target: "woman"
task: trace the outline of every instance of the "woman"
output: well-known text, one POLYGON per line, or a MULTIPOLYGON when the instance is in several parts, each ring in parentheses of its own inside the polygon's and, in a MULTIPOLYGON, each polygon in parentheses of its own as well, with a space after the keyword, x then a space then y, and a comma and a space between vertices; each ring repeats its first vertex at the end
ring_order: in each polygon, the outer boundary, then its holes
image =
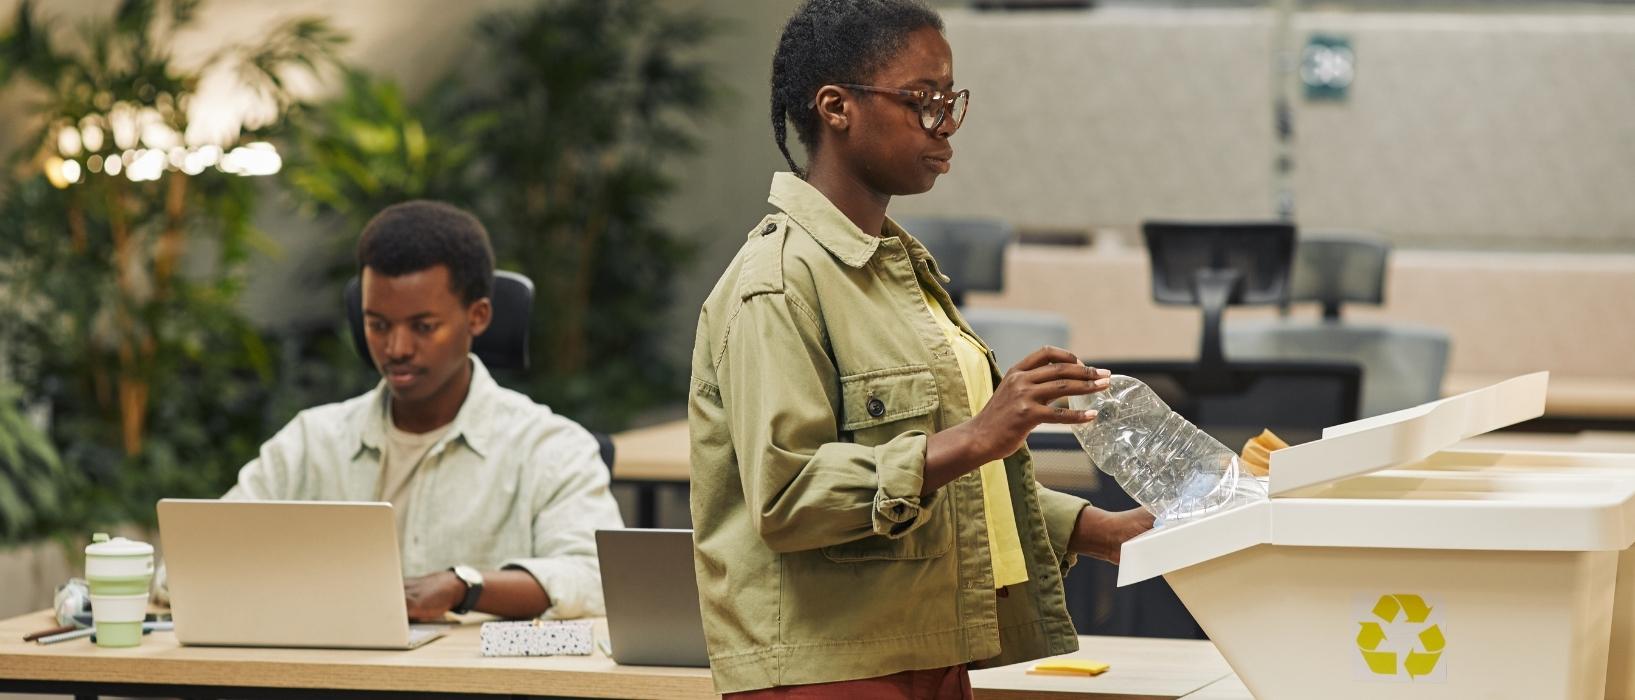
POLYGON ((769 201, 780 211, 758 223, 702 308, 694 354, 690 403, 693 517, 701 604, 717 691, 749 697, 969 697, 968 665, 999 665, 1074 651, 1078 641, 1065 607, 1061 578, 1080 553, 1115 561, 1121 542, 1151 527, 1151 516, 1140 510, 1114 514, 1036 485, 1024 438, 1039 423, 1083 423, 1094 416, 1049 405, 1058 398, 1105 389, 1108 372, 1086 367, 1065 349, 1041 348, 999 378, 991 356, 951 305, 932 256, 884 215, 891 196, 923 193, 951 166, 950 138, 959 128, 969 96, 954 89, 951 52, 937 14, 916 0, 807 0, 786 25, 772 65, 773 133, 793 172, 774 175, 769 201), (804 171, 788 156, 786 118, 811 156, 804 171))

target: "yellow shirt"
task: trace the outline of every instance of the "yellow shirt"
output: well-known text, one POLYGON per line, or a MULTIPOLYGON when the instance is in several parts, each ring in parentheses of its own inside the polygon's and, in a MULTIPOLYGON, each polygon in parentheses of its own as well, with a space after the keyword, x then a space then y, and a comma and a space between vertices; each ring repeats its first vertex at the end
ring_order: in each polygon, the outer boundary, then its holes
MULTIPOLYGON (((1028 574, 1020 543, 1003 461, 995 460, 982 466, 979 471, 982 482, 985 518, 989 537, 989 546, 996 589, 1028 581, 1028 574)), ((955 325, 944 309, 922 288, 922 296, 952 347, 960 368, 973 416, 980 412, 993 395, 993 388, 986 355, 981 345, 955 325)))

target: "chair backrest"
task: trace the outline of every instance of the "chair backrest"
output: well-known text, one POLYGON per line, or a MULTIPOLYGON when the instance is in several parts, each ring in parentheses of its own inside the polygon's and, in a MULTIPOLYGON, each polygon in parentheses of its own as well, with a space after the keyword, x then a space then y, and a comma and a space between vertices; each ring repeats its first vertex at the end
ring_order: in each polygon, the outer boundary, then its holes
POLYGON ((1200 382, 1212 382, 1224 372, 1225 359, 1221 339, 1221 322, 1226 306, 1281 304, 1286 300, 1295 239, 1295 226, 1286 222, 1181 222, 1147 221, 1142 227, 1149 254, 1153 300, 1161 304, 1196 305, 1203 311, 1198 360, 1202 368, 1197 377, 1200 382))
POLYGON ((1440 398, 1450 350, 1450 337, 1445 330, 1420 326, 1363 324, 1325 320, 1303 320, 1289 319, 1228 324, 1224 332, 1226 355, 1235 360, 1287 361, 1292 360, 1354 362, 1364 368, 1360 417, 1370 417, 1418 405, 1440 398))
POLYGON ((939 267, 951 280, 945 287, 957 306, 963 306, 968 291, 1002 291, 1004 284, 1004 255, 1014 237, 1014 228, 1005 221, 994 219, 952 219, 921 217, 893 218, 900 226, 924 245, 936 260, 939 267))
MULTIPOLYGON (((522 274, 506 271, 496 271, 491 299, 493 310, 491 325, 483 334, 474 339, 472 351, 491 369, 527 369, 529 362, 529 326, 534 296, 534 286, 530 279, 522 274)), ((359 277, 355 276, 347 282, 343 294, 343 301, 355 350, 366 366, 374 368, 366 340, 361 297, 361 285, 359 277)))
POLYGON ((1302 232, 1296 246, 1288 301, 1292 303, 1314 301, 1322 304, 1324 318, 1335 319, 1340 318, 1340 308, 1343 303, 1363 303, 1378 305, 1383 303, 1387 265, 1390 251, 1390 244, 1378 235, 1357 231, 1325 231, 1321 232, 1302 232))
POLYGON ((1361 416, 1370 417, 1439 399, 1450 350, 1449 333, 1440 329, 1398 324, 1359 324, 1341 320, 1341 306, 1346 303, 1383 304, 1390 244, 1375 234, 1353 231, 1303 232, 1297 244, 1289 302, 1319 302, 1323 309, 1323 320, 1286 319, 1228 324, 1223 333, 1225 352, 1234 360, 1298 360, 1355 362, 1365 368, 1361 416))
POLYGON ((1203 305, 1205 300, 1200 298, 1199 274, 1206 271, 1222 271, 1236 273, 1235 283, 1229 291, 1226 303, 1232 305, 1266 305, 1282 303, 1288 293, 1288 280, 1295 247, 1295 227, 1285 222, 1148 221, 1143 223, 1143 233, 1150 258, 1153 300, 1159 304, 1203 305))

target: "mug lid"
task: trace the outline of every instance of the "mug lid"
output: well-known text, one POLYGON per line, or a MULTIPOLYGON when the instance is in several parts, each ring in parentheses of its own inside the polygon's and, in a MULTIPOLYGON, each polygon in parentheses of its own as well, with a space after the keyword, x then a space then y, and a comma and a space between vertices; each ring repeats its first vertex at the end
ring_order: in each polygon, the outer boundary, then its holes
POLYGON ((88 555, 101 556, 137 556, 153 554, 154 549, 152 545, 144 542, 135 541, 122 537, 115 537, 109 540, 104 533, 97 533, 93 538, 93 542, 86 547, 84 552, 88 555))

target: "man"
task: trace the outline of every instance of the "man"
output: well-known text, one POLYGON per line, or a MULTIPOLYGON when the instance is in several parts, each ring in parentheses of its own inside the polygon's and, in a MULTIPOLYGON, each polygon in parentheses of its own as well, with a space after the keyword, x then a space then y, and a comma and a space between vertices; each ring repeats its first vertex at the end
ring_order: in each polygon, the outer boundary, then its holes
POLYGON ((596 439, 579 425, 497 384, 469 348, 490 323, 494 259, 486 231, 474 216, 445 203, 415 200, 386 208, 364 227, 357 250, 367 342, 372 359, 384 377, 375 389, 355 399, 305 410, 261 448, 260 456, 244 467, 226 499, 390 501, 396 510, 405 576, 405 593, 411 618, 426 619, 471 609, 511 618, 599 616, 604 610, 593 531, 623 526, 596 439))

